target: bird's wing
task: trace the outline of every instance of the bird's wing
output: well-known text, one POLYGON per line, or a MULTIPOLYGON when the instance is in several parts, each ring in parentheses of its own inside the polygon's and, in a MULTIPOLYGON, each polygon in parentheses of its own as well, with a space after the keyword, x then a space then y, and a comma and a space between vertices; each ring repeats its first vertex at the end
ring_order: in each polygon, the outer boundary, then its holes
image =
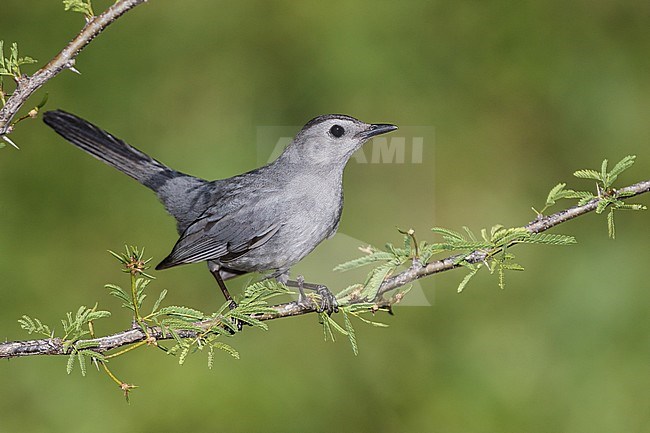
POLYGON ((265 243, 278 231, 281 225, 275 218, 262 219, 254 218, 255 206, 242 206, 238 210, 229 212, 226 214, 207 211, 204 216, 190 225, 180 237, 169 256, 158 265, 156 269, 163 269, 182 264, 219 259, 222 263, 232 260, 265 243))

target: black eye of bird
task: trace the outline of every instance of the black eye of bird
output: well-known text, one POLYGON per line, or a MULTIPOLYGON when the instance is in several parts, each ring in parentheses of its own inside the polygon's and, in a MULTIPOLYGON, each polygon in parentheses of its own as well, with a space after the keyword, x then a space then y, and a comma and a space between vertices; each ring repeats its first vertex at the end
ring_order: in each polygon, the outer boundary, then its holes
POLYGON ((334 125, 329 129, 330 134, 337 138, 340 138, 345 132, 344 128, 342 126, 338 125, 334 125))

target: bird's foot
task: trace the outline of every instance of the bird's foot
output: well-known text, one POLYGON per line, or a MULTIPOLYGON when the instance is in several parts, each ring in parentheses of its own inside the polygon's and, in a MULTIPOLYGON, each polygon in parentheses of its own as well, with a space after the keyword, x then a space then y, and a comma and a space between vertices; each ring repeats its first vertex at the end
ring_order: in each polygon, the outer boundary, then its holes
MULTIPOLYGON (((232 324, 236 327, 237 331, 237 332, 241 332, 245 323, 245 322, 235 318, 231 318, 230 320, 232 324)), ((229 308, 231 311, 237 308, 237 303, 232 299, 230 299, 229 308)), ((227 329, 233 334, 236 333, 230 328, 227 329)))
POLYGON ((314 290, 320 299, 320 303, 317 307, 316 311, 320 313, 325 312, 329 315, 335 312, 338 312, 338 303, 334 295, 326 286, 318 284, 308 283, 304 282, 304 277, 300 275, 295 281, 287 281, 287 286, 295 287, 298 288, 299 296, 297 303, 302 306, 311 307, 312 305, 312 300, 304 294, 304 289, 314 290))

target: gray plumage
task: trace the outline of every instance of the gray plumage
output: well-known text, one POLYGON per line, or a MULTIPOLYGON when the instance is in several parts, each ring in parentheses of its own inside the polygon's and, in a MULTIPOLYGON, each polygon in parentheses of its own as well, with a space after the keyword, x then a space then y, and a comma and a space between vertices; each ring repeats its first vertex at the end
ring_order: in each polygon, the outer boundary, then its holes
POLYGON ((352 154, 371 137, 394 130, 396 126, 384 124, 367 124, 346 115, 326 115, 317 117, 306 124, 278 158, 265 166, 234 177, 213 181, 207 181, 175 171, 94 125, 72 114, 57 110, 44 113, 44 122, 71 143, 135 179, 155 192, 167 210, 176 220, 180 237, 172 251, 155 269, 165 269, 182 264, 208 261, 212 271, 217 272, 224 280, 243 273, 271 271, 273 276, 286 280, 290 268, 313 250, 321 241, 334 235, 338 227, 343 205, 342 179, 344 167, 352 154))

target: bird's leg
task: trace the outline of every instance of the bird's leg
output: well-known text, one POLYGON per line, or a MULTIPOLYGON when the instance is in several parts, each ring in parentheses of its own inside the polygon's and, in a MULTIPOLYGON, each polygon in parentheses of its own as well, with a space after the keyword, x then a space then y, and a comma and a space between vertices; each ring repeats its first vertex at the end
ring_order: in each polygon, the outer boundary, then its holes
MULTIPOLYGON (((231 311, 238 306, 231 296, 220 273, 218 269, 213 270, 210 266, 210 271, 215 278, 226 300, 229 301, 229 307, 231 311)), ((244 323, 243 321, 233 319, 233 322, 236 326, 238 331, 242 331, 244 323)), ((233 331, 229 331, 233 333, 233 331)), ((228 328, 225 329, 228 330, 228 328)))
POLYGON ((229 301, 231 310, 237 307, 237 305, 230 294, 220 274, 219 270, 214 270, 210 269, 211 273, 215 278, 226 300, 229 301))
MULTIPOLYGON (((299 297, 297 303, 301 305, 309 304, 310 302, 306 295, 305 296, 304 287, 304 278, 302 275, 298 275, 295 281, 296 285, 297 289, 298 287, 299 297)), ((287 285, 291 285, 288 283, 293 283, 293 281, 291 281, 287 280, 287 285)))
POLYGON ((304 293, 304 289, 314 290, 318 294, 321 299, 321 303, 316 310, 320 313, 325 311, 329 316, 334 312, 338 312, 338 304, 334 295, 327 287, 323 285, 304 282, 304 277, 300 274, 295 281, 291 280, 286 280, 285 285, 289 287, 294 287, 298 288, 299 294, 298 305, 310 306, 311 302, 304 293))

